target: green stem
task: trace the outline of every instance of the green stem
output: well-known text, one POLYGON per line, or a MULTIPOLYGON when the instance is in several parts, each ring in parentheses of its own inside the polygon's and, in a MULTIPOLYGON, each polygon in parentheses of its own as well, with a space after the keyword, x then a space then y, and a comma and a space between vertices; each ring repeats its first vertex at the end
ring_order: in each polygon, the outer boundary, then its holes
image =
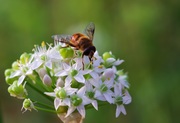
POLYGON ((33 86, 33 85, 28 82, 27 81, 27 85, 28 85, 33 89, 46 98, 52 102, 54 101, 54 99, 44 94, 44 92, 43 92, 37 88, 33 86))
MULTIPOLYGON (((40 102, 34 101, 36 105, 37 104, 51 109, 54 109, 54 107, 40 102)), ((31 100, 33 101, 32 98, 31 100)))
POLYGON ((58 113, 54 110, 46 109, 41 107, 35 106, 34 105, 35 109, 48 112, 54 113, 58 113))

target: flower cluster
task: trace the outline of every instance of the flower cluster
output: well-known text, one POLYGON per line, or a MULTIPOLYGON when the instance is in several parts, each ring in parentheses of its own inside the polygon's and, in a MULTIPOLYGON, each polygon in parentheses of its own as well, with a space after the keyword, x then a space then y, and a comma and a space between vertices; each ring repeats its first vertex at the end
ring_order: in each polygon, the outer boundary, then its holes
MULTIPOLYGON (((109 104, 116 105, 116 117, 118 117, 121 112, 126 115, 126 111, 124 105, 131 103, 131 97, 128 91, 129 87, 129 84, 127 80, 127 75, 123 71, 116 68, 124 61, 122 60, 116 59, 114 55, 110 52, 105 52, 101 57, 96 50, 94 54, 92 62, 87 56, 82 57, 82 52, 81 52, 70 47, 63 47, 62 43, 57 43, 57 41, 54 45, 47 45, 43 42, 40 46, 35 46, 33 53, 23 53, 20 57, 20 59, 16 61, 12 64, 12 68, 5 70, 6 81, 9 86, 8 91, 10 95, 24 100, 23 107, 24 111, 34 109, 38 110, 42 109, 35 105, 40 104, 37 100, 31 99, 34 98, 30 96, 31 91, 28 90, 27 86, 28 86, 40 93, 53 102, 56 113, 66 113, 65 117, 67 117, 75 111, 79 112, 82 117, 86 117, 85 116, 86 109, 90 108, 94 108, 98 111, 98 106, 109 104)), ((45 105, 46 108, 53 107, 45 105)))

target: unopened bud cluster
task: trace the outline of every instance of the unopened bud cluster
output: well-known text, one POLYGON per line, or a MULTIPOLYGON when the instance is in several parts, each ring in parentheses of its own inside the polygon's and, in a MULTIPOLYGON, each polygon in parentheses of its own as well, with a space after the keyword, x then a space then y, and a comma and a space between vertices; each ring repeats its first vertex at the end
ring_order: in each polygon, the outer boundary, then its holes
POLYGON ((122 60, 116 59, 114 55, 110 52, 105 52, 101 57, 96 50, 91 62, 87 56, 82 58, 82 52, 81 52, 70 47, 63 48, 61 43, 57 43, 53 46, 51 45, 47 45, 43 42, 41 46, 35 46, 33 53, 23 53, 17 61, 13 62, 12 67, 6 70, 5 73, 6 81, 9 86, 8 91, 10 95, 24 100, 23 103, 23 109, 27 110, 36 109, 36 101, 33 97, 29 96, 31 92, 27 86, 30 85, 31 89, 36 88, 36 90, 47 97, 52 98, 55 110, 58 113, 66 113, 66 118, 75 111, 78 111, 84 118, 87 107, 91 107, 97 110, 99 106, 101 106, 103 102, 112 105, 116 105, 116 118, 121 114, 119 113, 127 114, 124 105, 131 103, 131 97, 128 91, 129 87, 129 84, 127 80, 127 74, 122 71, 124 70, 118 70, 117 67, 124 61, 122 60))

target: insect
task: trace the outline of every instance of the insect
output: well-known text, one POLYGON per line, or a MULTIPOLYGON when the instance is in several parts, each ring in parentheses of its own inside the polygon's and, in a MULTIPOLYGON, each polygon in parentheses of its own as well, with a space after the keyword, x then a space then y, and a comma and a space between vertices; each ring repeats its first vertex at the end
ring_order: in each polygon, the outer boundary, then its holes
MULTIPOLYGON (((68 46, 74 47, 76 50, 80 50, 82 53, 82 57, 83 59, 84 55, 89 57, 89 59, 92 63, 92 58, 96 50, 95 46, 93 44, 93 39, 95 30, 95 26, 93 22, 89 23, 86 27, 84 31, 85 34, 80 33, 76 33, 72 35, 53 35, 52 38, 56 41, 60 41, 58 42, 64 43, 68 46)), ((84 63, 82 59, 83 68, 84 70, 84 63)))

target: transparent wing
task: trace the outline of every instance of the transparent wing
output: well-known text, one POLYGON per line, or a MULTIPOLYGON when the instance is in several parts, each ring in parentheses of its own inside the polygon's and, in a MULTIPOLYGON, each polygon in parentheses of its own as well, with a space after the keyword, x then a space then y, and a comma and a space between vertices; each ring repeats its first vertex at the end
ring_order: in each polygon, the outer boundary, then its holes
POLYGON ((89 37, 92 42, 93 40, 95 30, 95 26, 93 22, 90 22, 86 27, 84 31, 85 34, 89 37))
POLYGON ((65 43, 70 41, 72 37, 71 35, 54 35, 51 37, 55 40, 54 41, 65 43))

